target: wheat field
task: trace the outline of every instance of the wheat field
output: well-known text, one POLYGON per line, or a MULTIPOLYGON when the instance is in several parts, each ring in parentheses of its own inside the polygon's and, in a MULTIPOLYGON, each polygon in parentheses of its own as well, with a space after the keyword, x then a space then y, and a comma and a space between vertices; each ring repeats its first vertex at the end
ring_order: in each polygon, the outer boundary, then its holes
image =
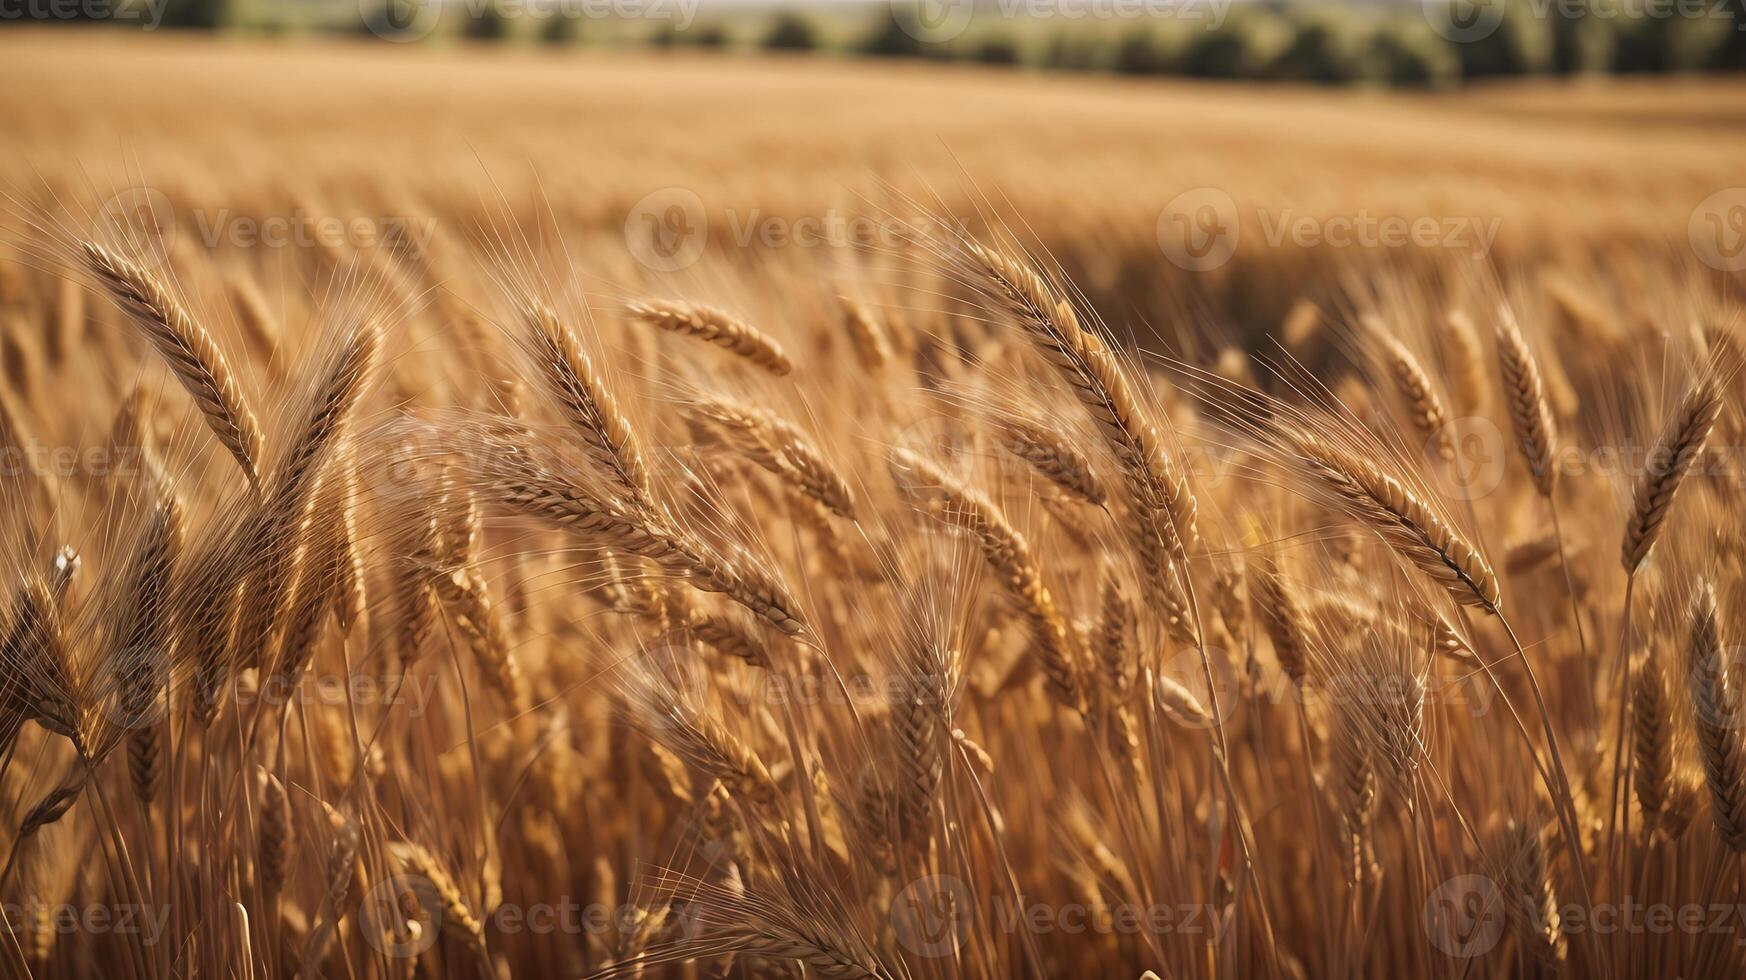
POLYGON ((957 67, 725 56, 544 53, 9 29, 0 39, 0 557, 0 921, 5 976, 56 977, 1731 977, 1746 968, 1746 744, 1738 638, 1746 579, 1740 398, 1743 110, 1739 82, 1687 79, 1517 85, 1422 96, 1081 79, 957 67))

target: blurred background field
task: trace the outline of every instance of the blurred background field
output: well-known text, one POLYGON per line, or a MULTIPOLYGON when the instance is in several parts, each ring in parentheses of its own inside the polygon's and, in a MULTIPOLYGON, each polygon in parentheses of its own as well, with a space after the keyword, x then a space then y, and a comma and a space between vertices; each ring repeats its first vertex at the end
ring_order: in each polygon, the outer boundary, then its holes
MULTIPOLYGON (((1236 5, 1214 31, 1176 19, 1065 24, 976 10, 948 40, 922 41, 902 8, 706 6, 677 34, 646 19, 501 19, 484 0, 437 25, 344 4, 161 7, 166 23, 207 31, 9 24, 0 30, 0 437, 51 447, 165 445, 195 561, 246 553, 237 464, 186 405, 174 427, 158 361, 207 344, 226 353, 271 436, 293 449, 330 349, 376 354, 355 457, 330 464, 338 507, 309 504, 329 524, 360 523, 345 592, 367 618, 351 644, 317 632, 289 678, 442 678, 429 715, 346 695, 275 725, 256 686, 271 662, 240 626, 208 632, 205 575, 176 592, 177 620, 219 659, 186 664, 173 694, 217 709, 231 657, 252 673, 221 724, 177 722, 169 797, 120 826, 84 803, 40 841, 60 894, 107 895, 66 856, 171 832, 141 848, 155 898, 173 891, 174 940, 148 951, 156 969, 105 969, 148 954, 83 935, 33 944, 35 976, 228 976, 258 950, 263 978, 643 975, 642 951, 678 965, 648 976, 772 976, 763 965, 685 943, 660 868, 695 875, 722 895, 763 893, 870 938, 892 970, 806 968, 806 976, 1520 976, 1531 955, 1547 975, 1724 975, 1742 956, 1732 934, 1513 938, 1470 969, 1431 927, 1448 886, 1530 855, 1540 896, 1588 866, 1606 899, 1688 901, 1737 889, 1722 873, 1745 835, 1684 832, 1704 803, 1695 761, 1668 764, 1660 837, 1634 836, 1607 721, 1654 690, 1595 687, 1630 675, 1589 651, 1625 651, 1635 566, 1618 567, 1633 475, 1603 451, 1651 444, 1677 400, 1679 365, 1734 351, 1746 267, 1746 81, 1714 19, 1500 21, 1480 38, 1448 41, 1417 4, 1279 10, 1236 5), (657 498, 817 613, 817 646, 775 648, 793 679, 947 677, 962 704, 918 727, 913 694, 854 719, 829 699, 800 704, 759 648, 706 663, 699 692, 775 772, 736 782, 652 746, 699 716, 636 692, 664 690, 671 615, 692 618, 617 542, 480 521, 473 497, 527 508, 512 465, 481 464, 487 419, 560 417, 540 400, 609 391, 625 407, 593 440, 622 447, 616 426, 650 448, 657 498), (1279 448, 1232 457, 1253 430, 1247 390, 1284 358, 1413 455, 1412 480, 1461 492, 1461 509, 1499 563, 1535 664, 1543 664, 1578 791, 1563 788, 1558 843, 1502 713, 1468 709, 1469 664, 1528 663, 1514 628, 1454 635, 1453 602, 1334 511, 1279 448), (1058 510, 994 425, 1010 414, 1056 423, 1107 478, 1180 455, 1207 534, 1179 569, 1220 594, 1216 658, 1153 598, 1133 621, 1144 683, 1108 666, 1131 563, 1156 584, 1162 509, 1127 483, 1113 509, 1058 510), (891 448, 921 447, 967 465, 1044 557, 1016 585, 995 583, 918 500, 891 448), (996 930, 1006 892, 1081 909, 1174 898, 1237 924, 1229 941, 1199 935, 1047 937, 996 930), (798 494, 767 447, 725 451, 699 407, 718 394, 766 407, 847 473, 859 518, 798 494), (396 889, 382 921, 337 909, 395 866, 436 867, 451 922, 408 956, 387 949, 413 915, 396 889), (1578 455, 1558 486, 1579 531, 1546 537, 1547 490, 1504 442, 1525 389, 1578 455), (1209 750, 1201 714, 1146 706, 1137 737, 1115 726, 1136 688, 1231 680, 1234 756, 1209 750), (1307 595, 1328 692, 1352 661, 1356 699, 1309 700, 1276 626, 1283 567, 1307 595), (1070 311, 1076 352, 1119 381, 1132 368, 1136 423, 1107 421, 1070 376, 1038 308, 1070 311), (642 916, 605 938, 502 927, 497 912, 584 896, 642 916), (293 864, 267 832, 207 820, 207 802, 270 762, 261 808, 298 816, 293 864), (918 950, 906 899, 940 867, 978 930, 918 950), (1347 643, 1382 623, 1440 632, 1382 673, 1347 643), (1085 706, 1053 702, 1033 649, 1071 643, 1090 691, 1085 706), (1343 713, 1368 691, 1422 669, 1387 736, 1343 713), (524 326, 574 322, 559 359, 579 379, 526 368, 524 326), (641 321, 660 309, 733 311, 678 324, 720 346, 787 351, 760 364, 641 321), (1449 434, 1486 433, 1475 472, 1496 478, 1472 494, 1449 434), (1547 374, 1509 382, 1530 336, 1547 374), (898 822, 887 787, 903 785, 923 815, 898 822), (268 716, 274 756, 240 733, 268 716)), ((73 541, 111 571, 124 541, 102 472, 32 490, 0 552, 73 541)), ((1667 535, 1668 568, 1710 568, 1733 609, 1745 592, 1738 474, 1695 471, 1684 511, 1707 519, 1667 535)), ((70 752, 46 724, 9 799, 41 800, 70 752)), ((1669 623, 1687 571, 1667 572, 1645 619, 1669 623)), ((227 597, 267 578, 251 569, 217 576, 227 597)))
MULTIPOLYGON (((517 46, 691 48, 718 51, 777 50, 831 56, 910 57, 1052 70, 1434 88, 1496 77, 1732 71, 1746 67, 1743 0, 1344 0, 1312 3, 1263 0, 835 0, 784 3, 761 0, 160 0, 104 0, 101 5, 69 3, 102 19, 277 36, 344 34, 440 45, 463 39, 517 46)), ((61 18, 40 2, 20 2, 5 20, 61 18)))
POLYGON ((843 265, 862 261, 839 235, 817 243, 764 233, 802 221, 912 219, 920 214, 1016 222, 1111 312, 1163 317, 1188 292, 1234 323, 1275 324, 1299 288, 1370 253, 1386 261, 1487 259, 1503 271, 1522 266, 1592 269, 1602 255, 1690 255, 1692 234, 1733 232, 1707 202, 1736 183, 1746 140, 1746 80, 1725 75, 1567 80, 1542 78, 1432 92, 1025 73, 971 65, 602 48, 559 51, 464 42, 393 44, 362 38, 19 28, 0 32, 0 127, 7 135, 4 182, 18 202, 52 191, 88 214, 118 193, 145 186, 169 202, 186 228, 179 249, 201 243, 200 222, 290 214, 412 217, 434 221, 446 236, 465 238, 499 197, 531 225, 544 207, 567 229, 589 229, 622 246, 639 208, 680 195, 685 227, 719 250, 718 262, 649 271, 618 249, 590 273, 627 290, 655 271, 693 277, 786 254, 843 265), (1463 222, 1495 231, 1495 240, 1371 248, 1288 234, 1292 221, 1374 221, 1386 216, 1463 222), (1187 276, 1164 260, 1174 208, 1211 192, 1235 230, 1232 260, 1187 276))

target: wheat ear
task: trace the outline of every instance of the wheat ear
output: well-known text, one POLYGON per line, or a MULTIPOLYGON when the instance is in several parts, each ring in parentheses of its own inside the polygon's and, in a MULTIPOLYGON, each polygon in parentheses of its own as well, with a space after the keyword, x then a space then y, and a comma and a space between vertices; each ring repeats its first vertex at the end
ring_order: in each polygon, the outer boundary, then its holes
POLYGON ((1285 441, 1307 465, 1308 469, 1334 496, 1352 518, 1371 528, 1398 554, 1444 588, 1460 603, 1498 614, 1502 593, 1497 580, 1481 553, 1442 519, 1425 500, 1373 461, 1327 442, 1303 429, 1286 428, 1285 441))
POLYGON ((121 682, 120 703, 123 717, 131 728, 128 734, 128 768, 135 795, 142 803, 152 803, 158 781, 160 725, 153 712, 167 682, 174 636, 171 627, 173 574, 184 544, 181 507, 174 495, 166 492, 159 502, 124 575, 112 659, 121 682))
POLYGON ((972 242, 966 247, 995 296, 1007 307, 1041 355, 1058 370, 1084 408, 1089 412, 1118 461, 1134 509, 1141 563, 1156 597, 1163 598, 1178 590, 1172 580, 1177 566, 1186 566, 1188 550, 1197 543, 1196 504, 1186 479, 1164 449, 1158 429, 1144 418, 1115 356, 1096 333, 1082 328, 1070 304, 1057 298, 1047 282, 1022 261, 972 242))
POLYGON ((414 888, 419 890, 428 889, 440 915, 442 931, 477 949, 484 938, 484 926, 467 905, 453 877, 433 853, 421 845, 408 842, 397 842, 389 846, 389 852, 405 870, 416 877, 414 888))
POLYGON ((1295 588, 1284 577, 1274 560, 1261 560, 1251 571, 1250 582, 1254 590, 1253 605, 1263 629, 1273 646, 1275 657, 1281 668, 1294 683, 1300 686, 1306 682, 1309 666, 1309 621, 1299 602, 1295 588))
POLYGON ((1655 650, 1648 650, 1639 658, 1631 673, 1633 687, 1631 699, 1633 768, 1632 772, 1635 794, 1649 829, 1653 829, 1671 796, 1674 767, 1671 715, 1665 671, 1655 650))
POLYGON ((1700 762, 1710 793, 1712 815, 1719 837, 1735 853, 1746 852, 1746 745, 1742 745, 1738 707, 1723 656, 1722 627, 1713 588, 1706 582, 1698 584, 1691 611, 1692 622, 1687 649, 1687 693, 1691 705, 1700 762))
POLYGON ((1635 487, 1631 512, 1627 524, 1621 553, 1626 573, 1634 573, 1642 564, 1656 544, 1677 493, 1706 443, 1723 406, 1723 389, 1707 370, 1688 388, 1675 412, 1670 416, 1658 441, 1647 458, 1645 470, 1635 487))
POLYGON ((865 304, 846 297, 841 300, 844 316, 844 323, 857 357, 867 371, 876 372, 884 368, 892 359, 893 355, 890 344, 873 313, 865 304))
POLYGON ((939 515, 948 525, 968 533, 976 540, 984 558, 1030 625, 1034 649, 1052 692, 1062 704, 1080 711, 1084 706, 1078 671, 1068 643, 1067 631, 1048 589, 1042 582, 1041 573, 1027 540, 1013 527, 989 499, 908 450, 897 450, 891 457, 893 474, 900 486, 920 502, 936 504, 939 515))
POLYGON ((1457 406, 1468 414, 1479 415, 1485 413, 1489 400, 1480 335, 1471 318, 1464 311, 1452 310, 1445 319, 1446 356, 1445 360, 1457 406))
POLYGON ((260 814, 257 835, 258 845, 259 873, 262 886, 269 895, 278 895, 283 891, 289 872, 294 831, 288 798, 284 786, 277 777, 264 769, 257 767, 257 775, 260 788, 260 814))
POLYGON ((723 593, 786 634, 799 635, 806 627, 798 605, 786 589, 750 561, 735 561, 716 555, 707 544, 672 526, 666 518, 600 497, 534 459, 527 449, 530 436, 488 431, 489 426, 477 426, 468 434, 473 462, 468 474, 479 481, 482 496, 500 506, 534 517, 613 549, 652 560, 671 573, 679 575, 699 590, 723 593))
POLYGON ((645 502, 651 495, 648 472, 633 432, 574 332, 549 307, 531 306, 522 313, 527 329, 524 345, 541 386, 565 420, 581 438, 588 457, 630 495, 645 502))
POLYGON ((1516 443, 1524 458, 1537 489, 1542 496, 1550 498, 1554 492, 1556 472, 1553 462, 1555 425, 1538 364, 1528 346, 1512 313, 1505 307, 1499 311, 1495 332, 1502 386, 1516 443))
POLYGON ((1502 879, 1509 920, 1532 955, 1547 966, 1555 968, 1565 959, 1567 943, 1543 841, 1538 830, 1531 825, 1513 822, 1505 829, 1500 848, 1505 855, 1502 879))
POLYGON ((1409 407, 1411 422, 1422 435, 1432 440, 1436 454, 1444 460, 1454 460, 1454 447, 1448 431, 1450 412, 1423 365, 1406 345, 1390 334, 1381 322, 1373 318, 1368 321, 1368 327, 1381 345, 1382 359, 1398 392, 1409 407))
POLYGON ((1046 479, 1067 493, 1094 506, 1101 506, 1108 497, 1089 460, 1048 428, 1030 419, 1014 417, 1000 421, 1000 444, 1046 479))
POLYGON ((209 334, 150 272, 92 242, 83 242, 82 247, 86 264, 195 400, 213 433, 237 461, 253 487, 261 488, 260 462, 263 441, 255 416, 244 401, 236 378, 209 334))
POLYGON ((946 707, 948 687, 943 666, 948 660, 947 656, 924 642, 912 645, 911 651, 903 657, 902 696, 894 701, 890 714, 898 766, 897 831, 901 840, 924 846, 931 826, 930 815, 945 765, 943 712, 946 707))
POLYGON ((272 488, 266 501, 250 523, 248 550, 258 561, 248 585, 249 600, 243 607, 238 623, 237 654, 247 664, 268 662, 275 632, 284 625, 300 557, 309 553, 301 537, 322 469, 335 453, 355 408, 363 395, 380 346, 380 332, 372 322, 364 322, 352 326, 320 375, 300 427, 274 473, 272 488))
POLYGON ((629 317, 669 332, 692 336, 730 351, 777 376, 783 376, 792 372, 792 365, 780 345, 757 329, 715 308, 699 304, 653 300, 633 302, 626 307, 629 317))
POLYGON ((853 495, 847 483, 834 466, 825 459, 798 428, 779 415, 754 405, 718 398, 699 400, 693 410, 704 419, 729 433, 735 447, 762 468, 783 479, 839 516, 849 519, 854 517, 853 495))

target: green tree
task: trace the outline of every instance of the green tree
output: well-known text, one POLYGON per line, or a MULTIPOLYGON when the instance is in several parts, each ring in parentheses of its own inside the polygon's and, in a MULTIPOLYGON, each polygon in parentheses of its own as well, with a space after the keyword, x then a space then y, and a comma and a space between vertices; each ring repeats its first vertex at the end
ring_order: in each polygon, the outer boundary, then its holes
POLYGON ((1661 17, 1637 17, 1628 19, 1620 18, 1613 67, 1616 72, 1629 74, 1666 72, 1671 69, 1673 48, 1671 18, 1661 17))
POLYGON ((1021 59, 1017 42, 1009 36, 999 35, 984 39, 974 50, 974 60, 983 64, 998 65, 1017 65, 1021 59))
POLYGON ((721 24, 711 24, 694 32, 690 37, 690 42, 697 47, 718 50, 727 47, 729 39, 727 32, 721 24))
POLYGON ((1723 39, 1715 51, 1714 67, 1722 70, 1735 71, 1746 70, 1746 0, 1722 0, 1719 10, 1726 15, 1727 23, 1723 39))
POLYGON ((802 51, 814 49, 818 44, 813 28, 806 20, 795 14, 785 13, 778 16, 762 43, 767 50, 792 51, 802 51))
POLYGON ((924 46, 915 33, 905 27, 905 21, 899 19, 912 17, 907 11, 902 13, 888 5, 881 5, 881 13, 874 26, 865 39, 855 46, 858 53, 884 57, 921 57, 924 53, 924 46))
POLYGON ((1091 69, 1097 66, 1099 59, 1098 44, 1072 30, 1060 30, 1053 33, 1042 63, 1051 68, 1069 71, 1082 71, 1091 69))
POLYGON ((471 40, 496 41, 504 39, 508 33, 507 20, 499 9, 495 0, 488 0, 476 16, 471 16, 471 11, 464 11, 469 15, 463 24, 462 31, 463 36, 471 40))
POLYGON ((1244 39, 1238 30, 1226 28, 1205 33, 1191 40, 1184 51, 1181 66, 1183 73, 1191 76, 1213 78, 1240 78, 1248 73, 1248 54, 1244 39))
POLYGON ((229 19, 229 4, 224 0, 167 0, 160 24, 164 27, 210 29, 224 25, 229 19))
POLYGON ((1166 59, 1151 31, 1145 28, 1138 28, 1124 35, 1119 45, 1115 57, 1114 68, 1117 73, 1140 75, 1162 73, 1166 68, 1166 59))
POLYGON ((1494 28, 1477 38, 1452 42, 1464 78, 1479 78, 1530 74, 1547 70, 1551 59, 1551 36, 1544 23, 1536 20, 1525 6, 1513 5, 1504 7, 1503 15, 1494 28))
POLYGON ((1326 19, 1318 18, 1296 23, 1293 38, 1267 68, 1268 76, 1275 79, 1329 84, 1349 84, 1361 77, 1363 68, 1357 47, 1348 33, 1326 19))
POLYGON ((582 38, 581 18, 560 11, 547 16, 541 24, 540 38, 543 43, 553 46, 572 46, 582 38))
POLYGON ((1372 77, 1397 87, 1446 87, 1458 83, 1460 76, 1460 66, 1456 55, 1442 39, 1431 34, 1428 30, 1415 32, 1392 24, 1379 29, 1372 39, 1367 58, 1367 73, 1372 77))

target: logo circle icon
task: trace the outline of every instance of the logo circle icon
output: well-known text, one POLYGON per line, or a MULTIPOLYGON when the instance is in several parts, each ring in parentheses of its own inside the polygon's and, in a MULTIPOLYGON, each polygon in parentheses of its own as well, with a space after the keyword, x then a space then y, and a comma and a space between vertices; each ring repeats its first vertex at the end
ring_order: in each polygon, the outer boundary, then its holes
MULTIPOLYGON (((976 472, 982 467, 1007 465, 1000 455, 979 446, 976 433, 962 418, 941 414, 926 414, 901 427, 890 441, 886 457, 891 478, 906 497, 918 493, 925 497, 936 488, 925 473, 909 470, 903 454, 910 454, 926 465, 940 469, 950 475, 961 476, 976 472)), ((1029 470, 1017 470, 1018 475, 1025 475, 1029 470)))
POLYGON ((1425 448, 1428 458, 1440 458, 1446 447, 1454 456, 1443 465, 1430 467, 1439 492, 1448 499, 1465 501, 1484 498, 1496 490, 1502 483, 1510 457, 1503 432, 1490 419, 1483 416, 1467 416, 1452 420, 1437 432, 1427 437, 1425 448))
POLYGON ((1693 210, 1688 223, 1688 237, 1691 247, 1701 261, 1719 271, 1730 272, 1746 270, 1746 187, 1735 187, 1719 191, 1706 198, 1693 210))
MULTIPOLYGON (((156 726, 167 716, 167 707, 162 689, 165 678, 159 673, 150 677, 135 675, 134 680, 145 681, 140 687, 150 693, 142 696, 125 692, 114 698, 105 701, 101 710, 108 720, 119 729, 130 732, 156 726)), ((127 662, 141 665, 134 670, 148 670, 144 665, 163 662, 162 651, 153 652, 145 648, 134 647, 129 649, 127 662)), ((129 691, 134 687, 130 682, 129 691)))
POLYGON ((1484 40, 1496 32, 1501 25, 1505 14, 1503 0, 1420 0, 1422 16, 1434 32, 1444 39, 1453 43, 1468 43, 1484 40))
POLYGON ((895 21, 904 33, 925 44, 948 43, 960 36, 970 25, 976 0, 891 0, 892 13, 895 21))
MULTIPOLYGON (((1214 727, 1212 712, 1214 700, 1209 693, 1200 651, 1192 646, 1184 646, 1160 666, 1159 677, 1175 682, 1192 695, 1206 714, 1204 722, 1176 712, 1168 713, 1173 724, 1190 729, 1209 729, 1214 727)), ((1240 693, 1242 657, 1229 656, 1217 647, 1209 645, 1207 651, 1221 719, 1228 726, 1241 710, 1245 700, 1240 693)))
POLYGON ((426 877, 411 873, 402 873, 386 879, 370 888, 363 897, 359 910, 364 937, 374 949, 386 956, 397 959, 416 957, 433 945, 441 934, 442 907, 434 884, 426 877))
POLYGON ((1428 895, 1422 909, 1423 926, 1432 945, 1448 956, 1459 959, 1471 959, 1489 952, 1500 941, 1505 925, 1505 912, 1502 893, 1491 878, 1476 874, 1464 874, 1446 880, 1428 895))
POLYGON ((964 881, 952 875, 938 874, 919 878, 908 885, 892 900, 890 916, 895 936, 904 949, 920 957, 935 958, 951 955, 963 944, 974 917, 973 895, 964 881))
POLYGON ((1167 258, 1175 265, 1187 271, 1202 272, 1214 270, 1226 264, 1234 254, 1239 242, 1240 232, 1236 202, 1227 192, 1213 187, 1201 187, 1186 191, 1172 198, 1159 213, 1155 230, 1157 242, 1167 258))
POLYGON ((1503 23, 1503 0, 1419 0, 1419 10, 1437 36, 1455 44, 1467 44, 1476 40, 1485 40, 1495 34, 1503 23))
POLYGON ((623 229, 627 247, 639 262, 653 271, 667 273, 679 271, 691 266, 702 256, 708 237, 708 221, 703 199, 691 189, 680 187, 667 187, 649 193, 635 203, 628 212, 623 229))
POLYGON ((680 633, 667 642, 650 647, 642 656, 649 668, 648 675, 633 681, 641 695, 632 702, 636 705, 634 720, 649 731, 688 728, 707 712, 712 687, 705 659, 697 655, 680 633))
POLYGON ((148 187, 135 187, 120 191, 106 199, 97 209, 92 218, 92 239, 112 251, 147 269, 156 268, 168 259, 177 233, 175 209, 164 192, 148 187))
POLYGON ((425 39, 434 32, 440 19, 438 5, 430 0, 358 0, 359 13, 367 29, 381 39, 396 43, 409 43, 425 39))

